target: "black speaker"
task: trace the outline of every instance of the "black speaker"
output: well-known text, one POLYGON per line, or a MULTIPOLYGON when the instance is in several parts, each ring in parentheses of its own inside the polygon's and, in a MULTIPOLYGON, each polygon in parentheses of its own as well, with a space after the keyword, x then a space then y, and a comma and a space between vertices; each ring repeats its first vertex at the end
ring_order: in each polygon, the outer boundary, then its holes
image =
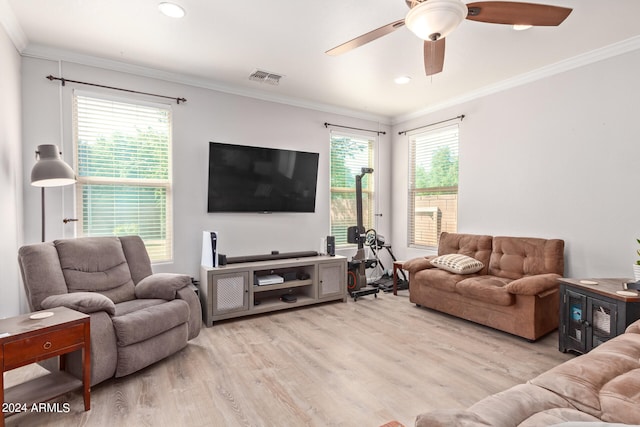
POLYGON ((335 256, 335 237, 333 236, 327 236, 326 240, 327 250, 326 249, 327 254, 331 256, 335 256))
POLYGON ((347 239, 348 243, 358 243, 358 227, 356 226, 351 226, 347 228, 347 239))

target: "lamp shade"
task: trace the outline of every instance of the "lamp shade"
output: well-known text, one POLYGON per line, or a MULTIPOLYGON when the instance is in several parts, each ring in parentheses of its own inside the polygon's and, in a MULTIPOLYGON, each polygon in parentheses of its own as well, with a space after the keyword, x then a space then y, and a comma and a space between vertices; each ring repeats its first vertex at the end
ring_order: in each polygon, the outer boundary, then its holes
POLYGON ((31 172, 31 185, 39 187, 51 187, 69 185, 76 182, 75 174, 72 168, 61 159, 59 151, 56 145, 39 145, 37 151, 38 159, 31 172))
POLYGON ((459 25, 466 17, 468 13, 468 9, 465 3, 460 0, 429 0, 418 4, 409 11, 405 19, 405 23, 408 28, 421 39, 434 41, 445 37, 459 25))

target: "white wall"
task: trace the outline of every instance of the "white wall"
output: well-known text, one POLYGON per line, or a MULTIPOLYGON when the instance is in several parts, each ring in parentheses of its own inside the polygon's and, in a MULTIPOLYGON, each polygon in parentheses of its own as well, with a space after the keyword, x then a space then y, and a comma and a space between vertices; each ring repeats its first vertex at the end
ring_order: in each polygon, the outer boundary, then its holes
POLYGON ((21 111, 20 84, 20 57, 16 49, 1 25, 0 28, 0 103, 0 237, 0 273, 2 273, 0 307, 0 318, 14 315, 20 313, 23 302, 21 295, 20 276, 17 261, 17 251, 22 241, 22 184, 21 111))
MULTIPOLYGON (((577 277, 630 277, 638 246, 635 239, 640 237, 640 143, 637 130, 640 107, 640 51, 634 51, 471 101, 394 126, 392 180, 394 215, 392 233, 396 241, 406 236, 407 176, 407 138, 398 136, 398 131, 465 114, 465 118, 460 127, 459 232, 553 238, 564 238, 566 261, 565 275, 577 277)), ((427 253, 408 247, 405 240, 399 255, 406 259, 427 253)))
MULTIPOLYGON (((390 163, 389 128, 376 122, 230 94, 202 88, 71 63, 23 57, 25 145, 24 150, 25 183, 33 163, 32 153, 39 143, 55 143, 61 146, 65 160, 72 165, 71 98, 73 90, 100 91, 95 88, 68 84, 63 89, 58 82, 51 82, 44 77, 49 74, 77 80, 153 93, 185 97, 187 102, 179 105, 173 104, 174 249, 174 263, 167 265, 156 265, 153 270, 182 272, 196 276, 199 272, 202 230, 217 230, 220 234, 221 252, 231 256, 262 254, 277 250, 281 252, 318 250, 320 239, 329 233, 329 130, 324 127, 325 122, 369 129, 388 131, 380 139, 379 170, 375 171, 382 189, 388 188, 390 163), (316 209, 314 214, 289 213, 257 214, 207 214, 208 141, 294 149, 320 153, 316 209)), ((74 224, 63 225, 61 221, 65 216, 74 216, 72 205, 73 187, 51 189, 47 194, 47 240, 74 236, 74 224)), ((40 240, 39 192, 29 187, 25 192, 25 240, 32 243, 40 240)), ((389 192, 382 195, 380 210, 385 214, 379 228, 382 235, 390 232, 389 192)), ((103 90, 113 96, 138 96, 103 90)), ((156 102, 156 98, 141 97, 156 102)), ((349 256, 356 251, 346 251, 349 256)))

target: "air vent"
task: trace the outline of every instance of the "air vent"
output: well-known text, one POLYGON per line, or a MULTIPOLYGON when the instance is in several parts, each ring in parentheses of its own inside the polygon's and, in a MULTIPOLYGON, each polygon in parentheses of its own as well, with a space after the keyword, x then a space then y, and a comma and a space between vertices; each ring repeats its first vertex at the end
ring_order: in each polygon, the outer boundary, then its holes
POLYGON ((255 70, 249 77, 250 80, 257 81, 262 83, 266 83, 272 85, 278 85, 280 80, 284 76, 261 70, 255 70))

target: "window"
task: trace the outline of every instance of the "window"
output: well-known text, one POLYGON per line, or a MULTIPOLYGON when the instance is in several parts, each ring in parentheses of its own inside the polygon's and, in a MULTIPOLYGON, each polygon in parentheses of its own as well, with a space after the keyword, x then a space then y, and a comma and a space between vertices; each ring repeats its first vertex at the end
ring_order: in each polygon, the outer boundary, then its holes
MULTIPOLYGON (((356 176, 360 174, 363 167, 374 167, 374 147, 375 141, 367 137, 361 136, 352 136, 331 132, 331 154, 330 177, 331 195, 330 232, 335 238, 336 246, 342 246, 347 245, 347 228, 357 225, 356 196, 356 176)), ((362 178, 363 212, 363 224, 366 230, 374 227, 373 215, 374 205, 374 182, 372 174, 367 174, 362 178)))
POLYGON ((411 135, 409 141, 409 205, 408 209, 409 215, 409 245, 415 247, 437 247, 439 235, 442 231, 457 232, 458 167, 458 124, 456 124, 411 135))
POLYGON ((171 261, 172 255, 171 198, 171 167, 170 163, 171 137, 171 112, 168 106, 137 104, 76 94, 73 101, 75 160, 75 166, 78 176, 76 207, 79 220, 78 234, 83 236, 140 235, 153 262, 171 261))

